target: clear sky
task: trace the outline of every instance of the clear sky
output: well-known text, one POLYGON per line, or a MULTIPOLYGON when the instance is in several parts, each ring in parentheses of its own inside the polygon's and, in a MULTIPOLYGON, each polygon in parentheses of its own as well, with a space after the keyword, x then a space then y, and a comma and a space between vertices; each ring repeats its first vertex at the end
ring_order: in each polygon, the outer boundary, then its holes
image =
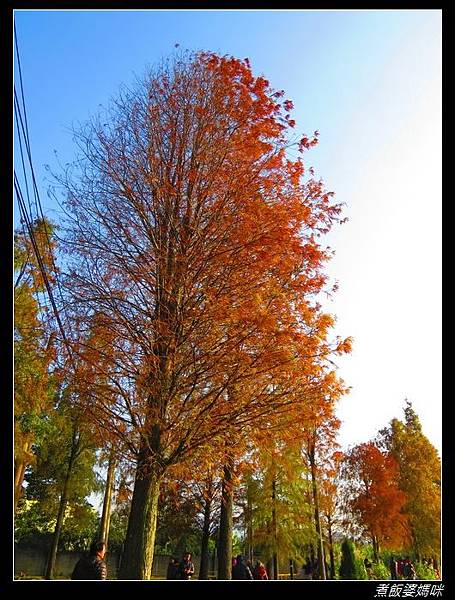
POLYGON ((402 418, 405 397, 409 399, 420 417, 425 434, 441 453, 442 387, 442 279, 441 236, 442 214, 441 166, 441 10, 278 11, 274 10, 254 11, 81 11, 15 10, 33 161, 45 213, 55 208, 46 194, 48 183, 44 164, 56 167, 56 153, 63 164, 74 159, 74 147, 68 130, 72 123, 85 120, 115 95, 121 83, 131 83, 144 69, 172 53, 177 42, 182 49, 203 49, 250 59, 255 75, 263 74, 275 89, 285 89, 287 98, 293 99, 297 133, 320 131, 320 145, 307 154, 307 166, 313 166, 338 201, 346 203, 345 214, 350 221, 332 232, 326 241, 337 253, 326 270, 341 286, 334 299, 327 304, 327 310, 337 316, 336 335, 354 337, 353 354, 338 360, 339 372, 353 391, 339 403, 338 415, 343 420, 339 438, 343 447, 369 440, 394 417, 402 418))

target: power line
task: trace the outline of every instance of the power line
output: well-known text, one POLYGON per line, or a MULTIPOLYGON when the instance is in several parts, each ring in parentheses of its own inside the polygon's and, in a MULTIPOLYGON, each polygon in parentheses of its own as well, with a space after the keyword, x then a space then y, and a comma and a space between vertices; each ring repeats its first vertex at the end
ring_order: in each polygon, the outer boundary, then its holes
MULTIPOLYGON (((27 112, 26 108, 24 90, 17 35, 16 26, 14 21, 15 45, 19 71, 19 75, 22 103, 24 111, 25 128, 22 118, 21 109, 17 98, 16 89, 14 89, 14 93, 16 104, 16 110, 19 116, 26 145, 32 179, 35 198, 35 203, 43 221, 45 221, 44 213, 43 211, 35 176, 31 152, 30 140, 28 127, 27 112)), ((57 268, 53 256, 51 243, 47 229, 44 225, 44 229, 48 245, 53 268, 56 275, 56 281, 62 303, 63 305, 63 296, 60 283, 57 277, 57 268)), ((21 157, 23 157, 22 152, 22 146, 21 149, 21 157)), ((27 184, 27 180, 25 175, 26 186, 27 184)), ((37 209, 37 217, 39 216, 37 209)))
MULTIPOLYGON (((29 191, 27 178, 25 164, 23 155, 22 142, 22 137, 20 134, 19 125, 17 117, 16 117, 15 121, 20 150, 21 159, 24 178, 25 182, 27 199, 29 208, 32 214, 32 208, 29 191)), ((14 96, 15 108, 16 110, 17 97, 15 88, 14 90, 14 96)), ((19 112, 19 119, 21 116, 19 112)))
POLYGON ((64 342, 69 354, 69 356, 74 368, 75 365, 70 346, 63 327, 48 278, 47 274, 41 255, 33 230, 33 225, 30 220, 20 187, 20 183, 17 176, 16 171, 14 171, 14 186, 21 214, 25 222, 29 235, 38 263, 49 298, 64 342))
POLYGON ((63 306, 63 295, 57 275, 57 268, 54 260, 51 243, 41 203, 32 160, 23 82, 16 28, 14 22, 15 46, 18 65, 21 95, 23 110, 23 117, 15 85, 14 89, 14 103, 20 154, 24 177, 30 214, 28 214, 16 170, 14 170, 14 185, 17 199, 22 219, 25 224, 43 279, 48 296, 64 343, 68 351, 71 362, 75 366, 72 353, 60 316, 55 300, 44 263, 33 227, 33 211, 29 193, 27 175, 23 153, 22 136, 24 140, 33 186, 37 221, 40 213, 43 223, 43 227, 49 250, 49 254, 55 274, 55 279, 63 306))
MULTIPOLYGON (((15 46, 17 59, 18 63, 19 75, 21 91, 22 101, 24 109, 24 115, 27 133, 28 135, 28 128, 27 117, 26 113, 24 95, 23 86, 22 73, 20 59, 20 54, 19 54, 16 28, 15 19, 14 22, 14 30, 15 46)), ((29 140, 27 134, 26 141, 29 150, 29 140)))

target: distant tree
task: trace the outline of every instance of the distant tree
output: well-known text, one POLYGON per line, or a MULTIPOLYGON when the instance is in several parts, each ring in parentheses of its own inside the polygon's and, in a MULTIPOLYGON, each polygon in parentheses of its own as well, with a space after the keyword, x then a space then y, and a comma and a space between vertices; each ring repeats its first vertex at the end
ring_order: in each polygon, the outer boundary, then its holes
MULTIPOLYGON (((327 579, 323 528, 322 524, 324 507, 330 515, 331 508, 330 503, 324 499, 324 480, 326 492, 328 488, 327 478, 335 475, 332 471, 333 464, 332 457, 338 447, 336 436, 341 422, 334 416, 335 404, 340 395, 346 391, 339 381, 332 387, 330 394, 326 387, 316 388, 314 401, 308 407, 307 423, 303 431, 302 452, 310 474, 313 511, 317 550, 317 574, 320 579, 327 579)), ((333 556, 330 555, 331 566, 333 569, 333 556)))
POLYGON ((58 407, 47 416, 45 433, 34 449, 36 457, 35 463, 26 473, 25 509, 19 512, 16 524, 16 538, 24 543, 26 539, 45 533, 46 546, 55 545, 55 552, 59 549, 78 549, 87 545, 96 532, 97 516, 92 506, 88 504, 86 498, 90 493, 99 489, 99 482, 93 468, 96 460, 94 449, 79 446, 78 437, 74 438, 74 428, 65 406, 58 407), (36 514, 36 519, 30 522, 29 518, 36 514), (29 529, 25 526, 27 522, 31 523, 29 529))
POLYGON ((156 545, 162 552, 179 556, 186 550, 194 554, 198 554, 200 549, 201 537, 201 531, 197 522, 197 516, 199 511, 199 507, 195 502, 193 497, 186 493, 179 485, 175 486, 166 485, 166 480, 162 487, 158 508, 157 528, 156 537, 156 545))
POLYGON ((38 500, 29 500, 24 497, 19 504, 15 515, 14 526, 14 539, 17 544, 33 548, 38 547, 42 548, 49 546, 49 541, 55 526, 55 514, 45 510, 38 500))
POLYGON ((132 491, 134 480, 134 472, 131 466, 128 462, 122 462, 117 470, 118 478, 114 489, 113 500, 113 508, 111 512, 109 535, 109 547, 110 551, 114 551, 122 552, 126 534, 131 503, 132 491))
POLYGON ((209 469, 204 480, 198 486, 198 495, 200 499, 200 503, 202 514, 202 531, 200 553, 201 560, 198 578, 202 580, 208 579, 209 569, 209 555, 211 542, 214 544, 213 536, 215 532, 215 527, 217 513, 215 507, 215 503, 219 495, 219 487, 214 470, 209 469))
POLYGON ((251 509, 251 525, 252 529, 251 542, 254 549, 260 552, 264 562, 276 563, 269 574, 271 578, 275 578, 275 569, 280 561, 292 559, 300 563, 304 562, 304 549, 306 545, 316 542, 313 518, 314 509, 311 492, 311 483, 306 465, 301 456, 299 442, 286 443, 282 440, 274 449, 262 446, 257 449, 254 464, 254 469, 248 481, 251 509))
POLYGON ((110 523, 112 508, 112 500, 115 482, 115 474, 117 463, 115 452, 115 448, 112 444, 107 451, 107 466, 106 481, 104 489, 102 510, 100 523, 99 527, 98 538, 104 541, 108 546, 110 527, 110 523))
MULTIPOLYGON (((49 508, 38 501, 23 499, 18 508, 15 518, 15 542, 24 548, 35 549, 45 553, 51 546, 56 524, 55 512, 50 513, 49 508)), ((59 538, 58 551, 77 551, 88 550, 90 544, 95 537, 99 522, 99 518, 93 506, 86 501, 72 501, 67 503, 65 512, 64 527, 59 538)))
POLYGON ((46 417, 46 434, 35 447, 36 463, 26 475, 27 486, 26 497, 38 501, 42 509, 55 519, 55 523, 46 571, 46 578, 52 579, 61 534, 70 512, 86 505, 86 498, 91 492, 96 491, 99 483, 93 468, 96 460, 95 450, 96 446, 92 431, 72 403, 73 390, 67 385, 62 385, 57 395, 54 408, 46 417))
POLYGON ((348 539, 344 539, 341 546, 341 550, 342 554, 339 573, 340 579, 349 580, 353 580, 360 579, 358 569, 358 565, 357 560, 355 554, 355 547, 352 541, 348 539))
MULTIPOLYGON (((31 239, 27 233, 17 229, 14 240, 14 268, 16 278, 14 288, 14 467, 15 471, 14 494, 14 510, 23 493, 23 483, 26 469, 35 462, 34 445, 44 433, 45 428, 44 415, 52 406, 55 382, 52 371, 52 363, 55 358, 55 336, 47 314, 40 308, 39 295, 46 291, 43 278, 31 239)), ((54 280, 55 272, 53 261, 53 254, 55 250, 54 226, 50 221, 39 219, 32 224, 32 231, 51 284, 54 280)))
POLYGON ((393 418, 389 427, 382 430, 379 435, 379 443, 392 455, 398 466, 397 480, 399 487, 406 495, 406 503, 404 509, 409 519, 413 551, 418 556, 431 556, 440 557, 441 534, 441 461, 435 448, 423 433, 421 424, 411 402, 407 401, 404 410, 404 422, 393 418))
POLYGON ((380 546, 391 548, 400 548, 405 545, 409 534, 408 521, 404 511, 406 500, 406 494, 398 487, 398 464, 390 454, 382 452, 373 442, 358 445, 348 451, 345 456, 342 469, 345 483, 345 505, 348 511, 349 518, 357 524, 372 543, 375 559, 379 559, 380 546))
POLYGON ((321 514, 327 534, 327 545, 329 554, 330 574, 329 579, 336 579, 335 552, 335 546, 334 535, 341 523, 341 512, 338 505, 340 501, 338 483, 341 458, 342 454, 340 451, 336 450, 325 455, 325 461, 319 479, 319 491, 321 514))

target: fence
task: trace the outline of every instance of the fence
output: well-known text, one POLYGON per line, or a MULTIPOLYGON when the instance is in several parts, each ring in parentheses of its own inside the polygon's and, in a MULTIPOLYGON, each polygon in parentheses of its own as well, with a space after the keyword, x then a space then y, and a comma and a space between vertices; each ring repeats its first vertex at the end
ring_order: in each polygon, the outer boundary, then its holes
MULTIPOLYGON (((45 549, 31 549, 15 546, 14 559, 14 572, 15 578, 28 577, 44 577, 48 554, 45 549)), ((76 563, 83 554, 82 552, 58 552, 54 572, 54 578, 69 579, 76 563)), ((170 557, 165 555, 156 555, 154 557, 152 569, 152 577, 157 578, 165 579, 168 565, 170 557)), ((120 558, 120 554, 115 552, 109 552, 106 556, 106 561, 108 573, 108 579, 116 579, 120 558)), ((216 570, 216 565, 212 558, 209 562, 209 577, 213 577, 216 570)), ((197 578, 200 565, 200 557, 193 557, 193 561, 195 569, 195 578, 197 578)))

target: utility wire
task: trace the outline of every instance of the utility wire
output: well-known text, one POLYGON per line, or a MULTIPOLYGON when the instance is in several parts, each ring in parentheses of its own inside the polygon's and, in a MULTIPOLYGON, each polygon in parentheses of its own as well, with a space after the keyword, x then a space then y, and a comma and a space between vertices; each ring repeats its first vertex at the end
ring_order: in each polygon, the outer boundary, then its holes
MULTIPOLYGON (((22 73, 19 53, 15 20, 14 21, 14 31, 15 45, 16 53, 18 64, 21 93, 22 101, 24 109, 24 115, 26 126, 26 130, 28 133, 28 126, 26 113, 24 95, 23 86, 22 73)), ((29 150, 29 145, 28 134, 26 138, 26 143, 29 150)))
MULTIPOLYGON (((16 26, 14 21, 15 45, 19 71, 19 76, 22 102, 24 113, 25 128, 22 118, 21 109, 17 98, 16 89, 14 92, 16 103, 16 110, 20 118, 21 126, 25 140, 32 178, 35 198, 35 203, 38 210, 44 223, 45 221, 44 213, 43 211, 35 176, 31 152, 27 115, 21 66, 16 26)), ((53 268, 56 275, 56 282, 62 304, 64 304, 63 299, 63 295, 59 280, 57 276, 57 268, 54 260, 51 243, 48 231, 46 226, 44 226, 44 230, 48 245, 53 268)), ((21 150, 21 157, 22 155, 22 148, 21 150)), ((37 216, 38 218, 38 211, 37 209, 37 216)))
MULTIPOLYGON (((23 154, 22 137, 23 137, 26 149, 33 185, 37 219, 38 217, 38 208, 43 220, 44 230, 49 248, 50 256, 55 273, 57 274, 57 269, 54 261, 51 244, 45 221, 34 171, 31 151, 22 75, 15 22, 14 24, 15 44, 18 64, 22 104, 24 111, 23 118, 21 108, 15 86, 14 93, 16 124, 18 135, 20 152, 27 194, 27 198, 30 210, 30 215, 28 214, 26 205, 23 196, 19 179, 14 169, 14 185, 17 199, 22 219, 25 224, 43 279, 63 341, 68 351, 73 367, 75 367, 74 359, 72 353, 60 316, 51 287, 48 276, 35 235, 33 228, 33 212, 28 189, 27 173, 23 154)), ((56 276, 58 288, 63 302, 62 294, 59 282, 56 276)))
POLYGON ((16 194, 22 214, 27 226, 28 231, 38 262, 54 312, 66 346, 73 362, 73 359, 56 304, 45 268, 32 226, 33 216, 32 205, 29 196, 26 170, 25 168, 21 138, 23 136, 27 153, 33 184, 37 219, 39 217, 38 210, 43 221, 44 231, 49 249, 49 254, 55 274, 55 279, 62 303, 64 306, 63 296, 59 280, 57 276, 58 271, 54 260, 51 243, 45 220, 35 176, 31 152, 27 115, 20 57, 17 36, 16 26, 14 21, 15 46, 19 72, 20 87, 24 118, 22 118, 22 113, 15 87, 14 89, 15 109, 21 159, 23 167, 28 201, 30 209, 30 217, 27 213, 20 186, 19 180, 16 173, 14 173, 16 194), (22 136, 19 127, 19 121, 21 126, 22 136))
MULTIPOLYGON (((33 185, 36 209, 36 219, 40 216, 43 221, 45 220, 35 175, 31 153, 29 144, 26 144, 27 154, 33 185)), ((23 120, 22 113, 17 96, 16 91, 14 89, 16 114, 19 116, 19 121, 24 139, 27 140, 29 136, 26 127, 27 120, 25 114, 23 120)), ((51 261, 55 272, 57 272, 57 268, 53 257, 52 248, 47 228, 44 226, 44 230, 49 248, 51 261)), ((24 162, 22 144, 19 143, 22 163, 24 162)), ((62 295, 61 288, 57 279, 57 284, 59 288, 60 295, 62 295)), ((26 173, 24 171, 25 182, 28 190, 26 173)), ((19 140, 21 139, 20 130, 19 132, 19 140)), ((33 211, 31 210, 32 218, 33 216, 33 211)), ((16 118, 16 125, 18 122, 16 118)))
MULTIPOLYGON (((30 223, 34 221, 32 203, 30 198, 27 172, 23 154, 22 137, 26 136, 24 129, 19 103, 16 92, 14 88, 15 114, 16 118, 15 119, 21 159, 23 174, 23 178, 25 182, 27 199, 30 214, 28 216, 30 223), (23 133, 21 134, 19 127, 19 121, 21 124, 23 133)), ((24 217, 21 218, 21 223, 24 236, 27 236, 27 232, 25 226, 24 217)), ((15 287, 18 285, 21 278, 25 271, 25 267, 20 274, 16 282, 15 287)), ((38 301, 40 310, 42 309, 43 305, 38 301)), ((23 197, 22 190, 20 195, 23 197)), ((35 193, 35 199, 36 197, 36 191, 35 193)))
MULTIPOLYGON (((14 88, 14 97, 16 116, 15 122, 16 124, 17 135, 19 143, 21 159, 24 179, 25 182, 27 199, 30 212, 32 215, 32 207, 30 197, 28 184, 25 165, 23 154, 22 141, 22 137, 20 133, 19 124, 17 116, 17 112, 16 108, 17 98, 16 91, 14 88)), ((21 118, 20 112, 18 117, 21 118)))
POLYGON ((75 367, 74 359, 72 353, 59 313, 48 278, 47 274, 33 230, 33 225, 30 220, 20 186, 20 183, 16 173, 14 170, 14 184, 16 195, 21 213, 26 225, 38 263, 49 298, 64 342, 69 354, 73 367, 75 367))

